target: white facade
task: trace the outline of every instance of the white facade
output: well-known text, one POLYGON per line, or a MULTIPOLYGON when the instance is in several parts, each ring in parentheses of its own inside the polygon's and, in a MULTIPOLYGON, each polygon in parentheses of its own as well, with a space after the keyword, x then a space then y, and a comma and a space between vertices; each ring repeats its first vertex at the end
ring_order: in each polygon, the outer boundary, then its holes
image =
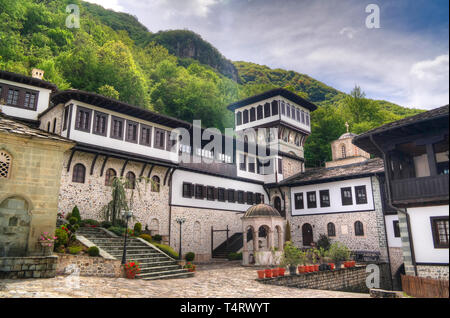
POLYGON ((292 215, 295 216, 313 214, 323 214, 327 213, 367 211, 374 210, 373 190, 372 188, 371 177, 364 177, 366 178, 353 179, 317 184, 293 187, 291 189, 291 207, 292 215), (363 204, 356 204, 356 194, 355 187, 359 186, 365 186, 366 191, 367 203, 363 204), (342 205, 341 189, 351 187, 352 197, 352 205, 342 205), (329 190, 329 195, 330 207, 321 207, 320 196, 320 190, 329 190), (308 192, 316 192, 316 200, 317 208, 308 208, 307 195, 308 192), (295 194, 303 192, 303 209, 296 209, 295 202, 295 194))
POLYGON ((399 222, 398 217, 397 215, 386 215, 385 218, 385 222, 388 241, 388 246, 390 247, 394 247, 401 248, 402 246, 401 236, 399 234, 396 238, 395 233, 395 222, 399 222))
POLYGON ((449 205, 441 205, 439 206, 422 207, 408 208, 407 211, 410 217, 410 224, 413 241, 415 259, 416 263, 430 263, 449 264, 449 248, 434 248, 431 219, 432 217, 449 216, 449 205))
POLYGON ((6 100, 4 104, 0 100, 0 106, 3 113, 9 116, 27 119, 30 120, 38 120, 38 114, 42 112, 48 108, 51 91, 50 89, 43 88, 10 81, 2 79, 0 79, 0 87, 2 83, 8 85, 14 86, 16 87, 38 92, 37 101, 37 105, 36 110, 21 108, 13 106, 6 105, 6 100))

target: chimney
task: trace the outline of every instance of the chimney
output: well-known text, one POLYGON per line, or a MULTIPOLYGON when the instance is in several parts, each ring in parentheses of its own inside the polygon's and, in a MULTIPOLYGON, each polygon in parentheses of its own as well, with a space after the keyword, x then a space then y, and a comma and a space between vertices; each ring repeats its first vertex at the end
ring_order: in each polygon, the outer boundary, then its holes
POLYGON ((43 79, 44 71, 36 68, 33 68, 32 71, 32 77, 35 78, 42 80, 43 79))

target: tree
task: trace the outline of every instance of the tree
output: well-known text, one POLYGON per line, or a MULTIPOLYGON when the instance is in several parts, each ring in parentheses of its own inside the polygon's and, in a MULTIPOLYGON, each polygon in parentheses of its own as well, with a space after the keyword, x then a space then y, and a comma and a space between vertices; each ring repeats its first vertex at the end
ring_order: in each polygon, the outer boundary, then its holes
POLYGON ((291 239, 291 229, 289 221, 286 221, 285 234, 285 242, 291 241, 292 237, 291 239))
POLYGON ((101 95, 118 100, 119 100, 119 92, 117 92, 113 86, 107 85, 103 85, 98 89, 98 93, 101 95))

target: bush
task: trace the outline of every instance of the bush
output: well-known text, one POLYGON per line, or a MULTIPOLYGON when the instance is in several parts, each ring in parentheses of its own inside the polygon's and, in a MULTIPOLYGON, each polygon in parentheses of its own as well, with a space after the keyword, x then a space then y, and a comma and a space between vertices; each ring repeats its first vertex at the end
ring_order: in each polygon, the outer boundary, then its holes
POLYGON ((75 254, 73 255, 80 253, 82 249, 82 247, 80 246, 70 246, 69 249, 69 253, 71 254, 75 254))
POLYGON ((169 255, 170 256, 175 259, 177 259, 179 258, 179 254, 173 250, 170 246, 157 243, 151 243, 154 245, 162 251, 169 255))
POLYGON ((122 227, 112 226, 113 227, 109 227, 108 230, 119 236, 122 236, 125 232, 126 229, 122 227))
POLYGON ((195 253, 191 252, 187 252, 189 253, 186 253, 185 258, 186 261, 188 262, 192 262, 195 258, 195 253))
POLYGON ((68 220, 69 222, 69 224, 74 225, 78 223, 78 219, 76 217, 72 217, 68 220))
POLYGON ((317 243, 317 247, 319 248, 323 248, 324 250, 328 250, 330 247, 331 243, 329 237, 324 234, 320 234, 317 243))
POLYGON ((85 225, 86 224, 96 226, 100 226, 100 223, 98 221, 91 219, 86 219, 84 220, 83 221, 82 219, 81 224, 85 225))
POLYGON ((94 246, 92 246, 88 249, 87 253, 88 251, 89 256, 96 257, 94 256, 99 256, 99 251, 98 247, 94 246))
POLYGON ((146 240, 146 241, 151 243, 152 241, 152 237, 150 235, 146 234, 142 234, 140 235, 139 236, 139 237, 145 240, 146 240))
POLYGON ((107 229, 111 227, 112 226, 112 222, 108 221, 104 221, 100 223, 100 226, 107 229))
POLYGON ((162 240, 162 236, 158 234, 157 234, 153 236, 153 240, 156 242, 161 242, 162 240))
POLYGON ((340 262, 345 261, 350 259, 350 250, 343 244, 339 242, 332 243, 327 253, 327 256, 331 258, 334 262, 340 262))
POLYGON ((136 235, 140 235, 142 231, 142 224, 138 222, 138 224, 137 222, 134 226, 134 231, 136 235))
POLYGON ((79 210, 77 206, 75 206, 72 211, 71 216, 71 217, 75 217, 78 221, 76 222, 80 222, 81 220, 81 218, 79 210))
POLYGON ((56 229, 55 231, 55 235, 57 238, 55 241, 55 247, 58 248, 59 246, 63 246, 67 244, 68 242, 68 235, 66 231, 62 229, 56 229))
POLYGON ((232 261, 235 260, 242 260, 242 253, 238 253, 232 252, 228 254, 228 260, 232 261))

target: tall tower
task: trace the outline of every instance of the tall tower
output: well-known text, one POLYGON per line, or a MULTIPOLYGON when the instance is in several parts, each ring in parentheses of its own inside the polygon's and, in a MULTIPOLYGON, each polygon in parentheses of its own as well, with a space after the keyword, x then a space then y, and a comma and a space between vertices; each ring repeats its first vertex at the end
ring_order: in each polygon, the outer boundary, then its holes
POLYGON ((265 144, 276 150, 273 156, 273 152, 268 158, 272 163, 268 170, 263 163, 259 162, 259 158, 246 149, 237 150, 236 155, 238 176, 250 178, 268 183, 278 182, 297 173, 304 171, 304 144, 311 131, 310 113, 317 109, 316 105, 287 90, 279 88, 271 90, 231 104, 227 108, 235 114, 235 127, 237 134, 241 134, 250 148, 252 143, 258 146, 265 144))

